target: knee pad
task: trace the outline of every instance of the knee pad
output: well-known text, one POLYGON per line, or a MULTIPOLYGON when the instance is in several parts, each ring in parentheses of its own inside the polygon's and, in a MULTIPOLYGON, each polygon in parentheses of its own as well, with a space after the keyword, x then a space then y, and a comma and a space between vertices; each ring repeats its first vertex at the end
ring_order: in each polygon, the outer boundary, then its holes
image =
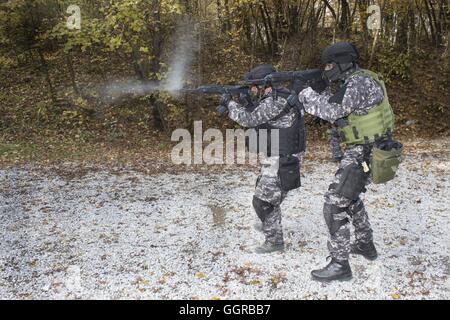
POLYGON ((274 206, 270 203, 262 200, 255 196, 253 197, 253 201, 252 203, 256 213, 261 220, 262 221, 264 221, 269 214, 274 210, 274 206))
POLYGON ((365 186, 369 177, 369 173, 365 173, 361 165, 357 164, 351 164, 343 168, 341 172, 341 177, 339 183, 331 187, 335 190, 335 192, 349 199, 354 201, 358 200, 360 194, 366 191, 365 186))
POLYGON ((347 208, 341 208, 334 205, 329 204, 325 204, 324 207, 323 211, 324 217, 330 233, 332 235, 336 233, 341 227, 345 225, 349 222, 348 218, 342 219, 336 219, 336 215, 347 211, 347 208))

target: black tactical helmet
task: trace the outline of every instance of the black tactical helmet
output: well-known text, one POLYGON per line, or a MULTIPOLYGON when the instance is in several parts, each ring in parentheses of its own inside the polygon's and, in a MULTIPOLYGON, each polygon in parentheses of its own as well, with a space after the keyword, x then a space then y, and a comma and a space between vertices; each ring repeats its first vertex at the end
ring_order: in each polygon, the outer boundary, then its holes
POLYGON ((359 57, 358 52, 356 48, 352 43, 346 42, 341 42, 329 46, 324 50, 321 58, 323 65, 330 64, 333 66, 331 69, 325 69, 324 72, 325 77, 330 81, 344 80, 351 70, 355 69, 357 67, 356 62, 359 57))
POLYGON ((246 73, 244 77, 244 81, 250 80, 254 80, 263 79, 268 75, 272 73, 276 72, 276 70, 273 66, 268 64, 264 64, 256 67, 251 70, 247 73, 246 73))
POLYGON ((354 44, 347 42, 341 42, 329 46, 323 51, 322 58, 322 63, 325 64, 334 62, 338 64, 351 63, 356 62, 359 57, 359 54, 354 44))

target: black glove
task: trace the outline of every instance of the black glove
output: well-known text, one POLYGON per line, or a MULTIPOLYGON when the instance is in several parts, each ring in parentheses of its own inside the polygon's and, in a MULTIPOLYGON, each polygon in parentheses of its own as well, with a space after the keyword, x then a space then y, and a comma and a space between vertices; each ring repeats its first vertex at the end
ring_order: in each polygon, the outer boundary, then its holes
POLYGON ((220 105, 226 107, 227 109, 230 102, 231 102, 232 98, 231 94, 225 93, 226 94, 222 94, 220 102, 220 105))
POLYGON ((289 95, 287 99, 287 103, 292 107, 297 106, 299 106, 300 103, 298 95, 294 92, 289 95))
POLYGON ((228 106, 232 99, 232 97, 230 94, 226 93, 224 94, 222 94, 219 105, 216 109, 217 112, 222 115, 228 112, 228 106))
POLYGON ((250 94, 247 94, 241 93, 239 97, 239 101, 242 106, 246 107, 252 103, 251 99, 249 95, 250 94))
POLYGON ((296 92, 297 94, 301 92, 302 90, 306 88, 304 82, 300 80, 296 79, 296 81, 295 79, 292 85, 292 90, 296 92))
POLYGON ((324 79, 319 79, 311 82, 311 88, 315 91, 319 93, 321 93, 326 89, 328 85, 328 81, 327 81, 324 79))

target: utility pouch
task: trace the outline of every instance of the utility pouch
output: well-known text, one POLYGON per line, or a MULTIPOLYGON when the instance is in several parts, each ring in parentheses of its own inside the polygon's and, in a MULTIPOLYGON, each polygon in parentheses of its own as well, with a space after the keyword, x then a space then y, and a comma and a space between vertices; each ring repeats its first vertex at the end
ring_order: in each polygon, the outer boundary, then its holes
POLYGON ((301 186, 300 167, 300 163, 298 158, 294 156, 289 156, 285 157, 280 157, 279 169, 278 173, 282 191, 288 191, 299 188, 301 186))
POLYGON ((358 199, 361 193, 366 191, 365 186, 369 176, 369 173, 364 172, 363 167, 359 164, 350 164, 343 169, 340 181, 336 187, 336 192, 341 195, 345 197, 354 201, 358 199))
POLYGON ((371 162, 372 176, 373 183, 378 184, 386 183, 394 178, 400 164, 404 160, 403 155, 403 145, 399 142, 391 140, 385 140, 374 145, 371 162))

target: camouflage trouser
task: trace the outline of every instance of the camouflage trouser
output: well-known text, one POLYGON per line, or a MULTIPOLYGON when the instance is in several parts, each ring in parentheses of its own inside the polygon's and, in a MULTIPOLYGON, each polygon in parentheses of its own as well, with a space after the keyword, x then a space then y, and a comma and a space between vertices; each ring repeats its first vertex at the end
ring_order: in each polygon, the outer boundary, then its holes
POLYGON ((333 126, 332 127, 332 128, 328 130, 327 129, 328 139, 333 159, 338 159, 342 157, 342 153, 340 145, 340 138, 339 133, 337 127, 333 126))
MULTIPOLYGON (((345 150, 344 157, 340 164, 339 168, 329 189, 325 196, 324 212, 323 212, 329 228, 330 234, 328 242, 328 247, 331 257, 341 261, 348 260, 350 249, 350 220, 352 220, 355 230, 355 237, 357 241, 366 243, 372 241, 372 230, 369 221, 368 215, 361 199, 353 200, 347 198, 337 193, 335 187, 341 180, 343 169, 349 165, 355 163, 361 163, 363 160, 363 148, 359 146, 345 150)), ((370 182, 368 179, 367 184, 370 182)))
POLYGON ((282 190, 278 174, 279 157, 268 157, 261 160, 262 167, 261 168, 261 172, 257 180, 255 193, 255 197, 272 205, 274 209, 262 219, 260 218, 263 224, 263 231, 265 236, 266 242, 273 244, 278 244, 283 243, 283 235, 281 221, 281 204, 288 192, 282 190))

